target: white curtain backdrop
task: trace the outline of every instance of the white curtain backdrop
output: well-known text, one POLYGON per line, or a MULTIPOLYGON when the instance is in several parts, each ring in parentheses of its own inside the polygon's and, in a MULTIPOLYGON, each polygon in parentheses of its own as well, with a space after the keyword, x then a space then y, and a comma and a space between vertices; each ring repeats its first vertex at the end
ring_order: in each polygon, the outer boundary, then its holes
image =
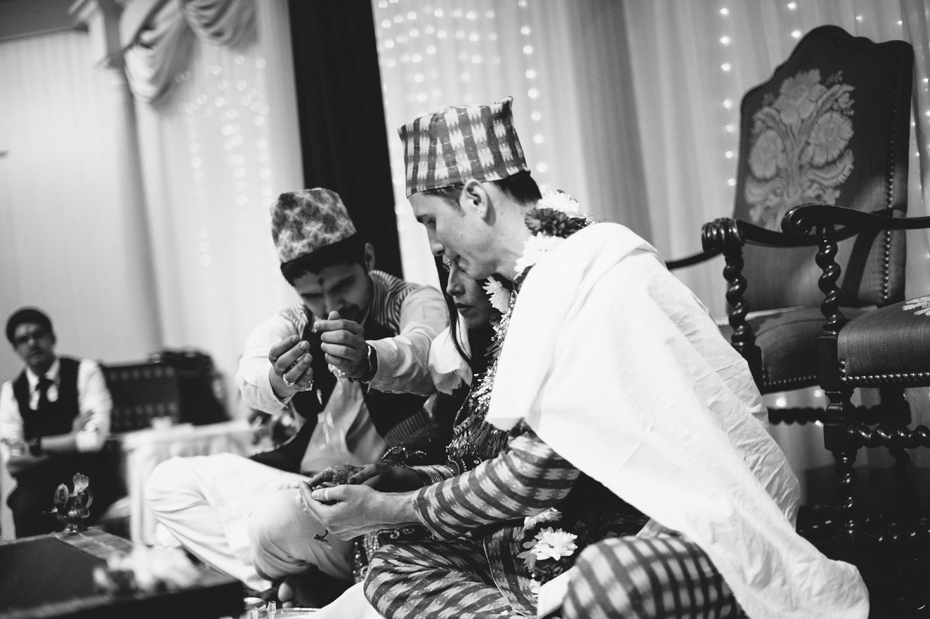
MULTIPOLYGON (((137 109, 141 151, 164 342, 165 346, 193 346, 211 353, 228 379, 234 375, 239 354, 250 331, 282 307, 298 300, 280 273, 271 237, 269 207, 279 193, 302 188, 302 168, 299 142, 296 138, 297 116, 286 2, 254 2, 258 14, 239 26, 258 29, 234 46, 210 44, 192 33, 190 54, 155 101, 138 100, 137 109)), ((178 58, 166 57, 165 62, 176 66, 178 58)), ((177 5, 169 4, 165 10, 178 12, 177 5)))
MULTIPOLYGON (((146 255, 139 253, 141 204, 127 203, 119 178, 126 164, 120 153, 119 119, 128 101, 119 92, 124 86, 119 73, 96 68, 86 33, 63 32, 0 43, 0 152, 6 151, 0 158, 0 315, 3 321, 19 306, 36 305, 49 312, 58 335, 58 352, 110 361, 140 359, 160 342, 146 255)), ((8 347, 0 357, 0 376, 4 381, 15 376, 22 364, 8 347)))

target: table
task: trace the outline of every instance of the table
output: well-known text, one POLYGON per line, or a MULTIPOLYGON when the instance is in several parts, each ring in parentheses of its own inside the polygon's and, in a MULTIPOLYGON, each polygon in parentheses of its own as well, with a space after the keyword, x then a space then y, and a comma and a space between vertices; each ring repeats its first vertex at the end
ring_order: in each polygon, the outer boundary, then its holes
POLYGON ((242 583, 209 567, 200 568, 200 577, 195 585, 175 592, 113 596, 95 592, 92 575, 94 567, 106 564, 106 558, 112 554, 130 551, 133 546, 129 541, 95 529, 89 529, 80 533, 57 533, 0 543, 0 616, 4 619, 161 619, 206 619, 228 616, 238 617, 243 611, 242 583))

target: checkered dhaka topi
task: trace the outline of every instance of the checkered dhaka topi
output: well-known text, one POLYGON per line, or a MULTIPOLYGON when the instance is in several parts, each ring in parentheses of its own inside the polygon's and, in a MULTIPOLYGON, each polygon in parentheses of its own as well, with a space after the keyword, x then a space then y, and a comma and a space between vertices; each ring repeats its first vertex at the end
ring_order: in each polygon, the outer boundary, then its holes
POLYGON ((272 223, 272 234, 280 262, 285 263, 341 241, 356 234, 356 229, 340 197, 336 192, 322 188, 315 188, 281 194, 271 207, 272 223))
POLYGON ((471 179, 482 181, 500 180, 528 170, 521 145, 513 124, 511 111, 512 97, 508 97, 491 105, 475 105, 444 108, 416 119, 398 129, 403 144, 406 169, 406 193, 408 197, 415 193, 462 183, 471 179))

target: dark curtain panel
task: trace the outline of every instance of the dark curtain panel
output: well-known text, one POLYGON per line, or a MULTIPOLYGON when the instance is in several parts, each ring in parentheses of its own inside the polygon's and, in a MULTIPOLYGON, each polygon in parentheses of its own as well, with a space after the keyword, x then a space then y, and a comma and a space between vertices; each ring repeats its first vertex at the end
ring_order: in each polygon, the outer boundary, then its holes
POLYGON ((402 276, 382 93, 373 17, 370 0, 311 1, 306 0, 289 0, 297 97, 305 187, 326 187, 340 194, 360 234, 375 246, 376 268, 402 276))

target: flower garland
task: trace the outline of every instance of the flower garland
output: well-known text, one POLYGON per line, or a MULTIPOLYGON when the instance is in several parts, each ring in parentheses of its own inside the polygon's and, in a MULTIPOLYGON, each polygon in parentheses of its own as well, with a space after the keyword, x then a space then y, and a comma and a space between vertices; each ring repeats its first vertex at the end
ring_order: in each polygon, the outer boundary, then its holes
MULTIPOLYGON (((594 222, 591 218, 581 213, 578 202, 567 193, 559 191, 547 191, 534 207, 525 213, 525 224, 532 234, 525 240, 523 253, 515 265, 514 280, 514 290, 510 291, 492 276, 484 286, 493 307, 503 316, 496 326, 492 347, 494 360, 489 370, 489 377, 479 389, 489 400, 495 374, 497 357, 504 340, 519 288, 531 269, 547 253, 562 243, 568 236, 594 222)), ((550 580, 569 567, 578 548, 576 541, 578 536, 564 530, 542 525, 559 521, 563 516, 557 509, 550 508, 535 516, 526 518, 523 529, 523 551, 517 556, 522 560, 532 579, 532 590, 537 593, 542 583, 550 580)))

